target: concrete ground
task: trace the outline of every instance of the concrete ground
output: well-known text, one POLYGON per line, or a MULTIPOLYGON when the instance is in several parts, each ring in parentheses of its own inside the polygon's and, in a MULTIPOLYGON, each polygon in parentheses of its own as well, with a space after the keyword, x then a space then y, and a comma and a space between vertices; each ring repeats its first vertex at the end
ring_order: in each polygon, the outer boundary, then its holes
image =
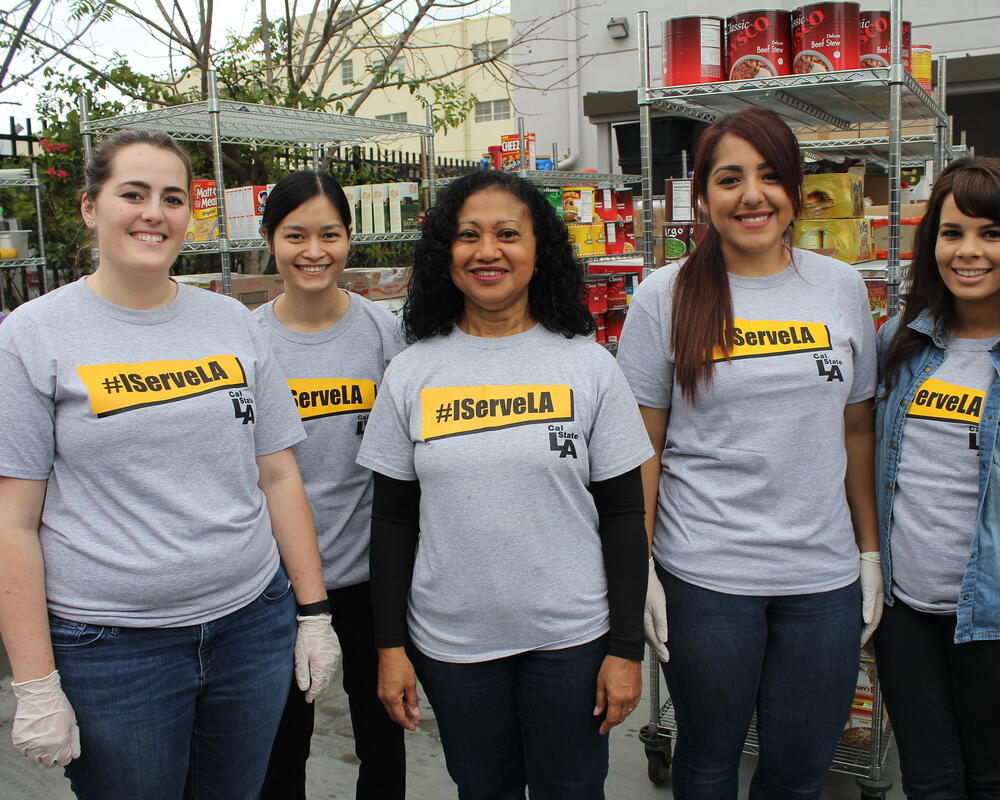
MULTIPOLYGON (((308 771, 308 795, 311 800, 352 799, 357 760, 354 754, 350 723, 342 687, 338 679, 336 685, 317 702, 316 725, 308 771)), ((0 646, 0 800, 72 800, 68 782, 60 770, 47 770, 32 764, 16 753, 10 742, 10 730, 15 708, 15 700, 10 689, 10 671, 5 654, 0 646)), ((672 797, 669 781, 656 787, 647 779, 647 761, 637 733, 648 719, 648 702, 644 701, 630 719, 612 731, 610 772, 606 787, 607 800, 667 800, 672 797)), ((419 730, 407 735, 408 761, 408 799, 413 800, 443 800, 457 796, 447 773, 432 710, 424 700, 423 715, 419 730)), ((831 773, 823 794, 823 800, 859 800, 860 794, 852 776, 831 773)), ((886 774, 896 784, 888 796, 889 800, 903 800, 899 787, 897 760, 894 746, 889 753, 886 774)), ((751 756, 744 756, 741 775, 743 797, 755 762, 751 756)))

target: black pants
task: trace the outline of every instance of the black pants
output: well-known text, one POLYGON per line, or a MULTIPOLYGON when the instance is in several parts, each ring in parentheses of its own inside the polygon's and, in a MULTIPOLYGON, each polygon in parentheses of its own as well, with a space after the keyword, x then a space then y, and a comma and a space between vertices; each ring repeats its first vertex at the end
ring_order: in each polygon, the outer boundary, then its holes
MULTIPOLYGON (((405 795, 405 753, 402 728, 389 718, 377 696, 377 653, 373 641, 373 626, 370 584, 366 583, 329 591, 334 627, 341 644, 344 689, 347 693, 355 742, 355 751, 360 761, 356 800, 401 800, 405 795)), ((289 696, 271 754, 261 800, 305 800, 305 769, 314 723, 314 706, 305 702, 293 679, 289 696)))
POLYGON ((956 616, 918 612, 897 599, 892 607, 887 606, 874 638, 880 683, 899 749, 903 791, 910 800, 1000 800, 1000 640, 953 643, 956 616))

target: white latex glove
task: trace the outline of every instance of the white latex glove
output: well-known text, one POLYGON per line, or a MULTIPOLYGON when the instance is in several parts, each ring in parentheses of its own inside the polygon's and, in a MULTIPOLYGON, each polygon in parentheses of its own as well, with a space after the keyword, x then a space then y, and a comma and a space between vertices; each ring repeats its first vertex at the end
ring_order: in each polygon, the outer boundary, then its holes
POLYGON ((80 755, 80 737, 74 711, 62 689, 58 670, 44 677, 10 685, 18 701, 12 728, 12 740, 17 751, 33 762, 49 767, 63 767, 80 755))
POLYGON ((294 649, 294 669, 297 686, 305 693, 305 701, 310 704, 327 688, 336 672, 341 655, 341 649, 338 638, 331 625, 332 619, 331 613, 306 616, 297 616, 298 627, 294 649))
POLYGON ((656 574, 654 560, 651 556, 649 564, 644 616, 644 631, 647 642, 655 652, 660 661, 665 662, 669 661, 669 653, 665 643, 668 637, 667 612, 665 595, 662 584, 656 574))
POLYGON ((860 578, 862 594, 862 612, 865 625, 862 634, 861 645, 865 645, 871 637, 878 625, 882 616, 884 600, 884 591, 879 551, 860 553, 860 578))

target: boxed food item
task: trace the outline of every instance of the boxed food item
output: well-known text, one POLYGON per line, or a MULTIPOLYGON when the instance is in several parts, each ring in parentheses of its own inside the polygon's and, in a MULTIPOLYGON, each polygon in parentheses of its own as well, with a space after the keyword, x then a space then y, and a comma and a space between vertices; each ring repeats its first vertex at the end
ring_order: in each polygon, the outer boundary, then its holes
POLYGON ((633 222, 603 222, 605 229, 605 253, 612 254, 635 253, 636 245, 633 222))
POLYGON ((225 189, 225 199, 227 219, 227 229, 228 237, 234 239, 251 239, 260 237, 260 225, 268 194, 268 188, 263 184, 225 189))
POLYGON ((617 221, 626 222, 632 222, 634 214, 634 201, 633 192, 630 188, 629 189, 615 190, 614 194, 616 207, 616 217, 617 221))
POLYGON ((846 173, 823 173, 803 175, 803 199, 799 219, 831 219, 860 218, 865 212, 863 201, 863 179, 857 175, 846 173))
MULTIPOLYGON (((875 663, 869 658, 863 657, 859 669, 855 694, 847 723, 841 737, 841 742, 846 745, 866 749, 870 747, 871 743, 873 718, 877 719, 873 713, 874 688, 876 679, 875 663)), ((886 721, 884 715, 880 724, 884 727, 886 721)))
POLYGON ((873 242, 871 221, 865 218, 855 219, 796 220, 793 224, 793 246, 824 254, 851 264, 867 261, 873 258, 873 242))
POLYGON ((603 260, 593 260, 587 261, 585 267, 587 275, 617 275, 628 274, 637 277, 642 271, 643 267, 643 263, 641 254, 637 254, 634 260, 630 259, 627 261, 617 260, 611 261, 603 260))
MULTIPOLYGON (((921 218, 926 213, 926 202, 922 201, 915 203, 905 203, 900 205, 900 215, 901 219, 921 218)), ((868 206, 865 210, 865 215, 869 217, 883 217, 887 218, 889 213, 889 206, 886 204, 868 206)))
POLYGON ((370 233, 374 232, 374 225, 372 207, 372 185, 367 184, 359 186, 359 201, 361 213, 360 223, 354 232, 359 233, 370 233))
POLYGON ((623 308, 628 304, 627 282, 626 277, 621 275, 617 275, 608 279, 607 284, 607 303, 609 308, 623 308))
POLYGON ((677 222, 695 221, 693 189, 693 181, 689 179, 672 179, 666 179, 665 186, 665 219, 677 222))
POLYGON ((352 233, 361 233, 361 209, 360 205, 361 197, 361 186, 342 186, 344 192, 351 210, 352 222, 352 233))
POLYGON ((420 229, 420 216, 422 209, 419 186, 418 182, 387 183, 388 193, 388 208, 389 228, 390 232, 414 231, 420 229))
POLYGON ((388 195, 388 190, 389 184, 371 184, 371 204, 372 226, 370 230, 365 232, 378 233, 384 233, 387 229, 388 195))
POLYGON ((865 281, 872 317, 877 331, 888 319, 888 288, 884 279, 867 279, 866 277, 865 281))
POLYGON ((592 223, 571 223, 567 225, 571 245, 576 256, 588 256, 604 253, 603 245, 595 235, 597 227, 592 223))
POLYGON ((594 221, 595 187, 578 186, 570 187, 562 188, 562 196, 563 218, 567 224, 574 223, 581 223, 590 224, 594 221))
POLYGON ((205 242, 217 239, 219 235, 216 185, 214 180, 202 179, 193 179, 190 188, 191 215, 184 238, 186 242, 205 242))
MULTIPOLYGON (((277 297, 283 291, 283 278, 279 275, 249 275, 238 273, 231 273, 232 296, 253 309, 277 297)), ((223 292, 222 273, 204 273, 200 274, 173 276, 176 281, 219 293, 223 292)))
POLYGON ((598 219, 604 222, 613 222, 617 220, 617 211, 615 195, 615 190, 608 188, 597 189, 595 193, 594 211, 598 219))
POLYGON ((588 279, 585 284, 585 300, 588 310, 592 314, 602 314, 608 310, 608 281, 600 279, 596 280, 588 279))
POLYGON ((501 136, 501 150, 500 154, 501 164, 501 169, 511 171, 523 169, 534 169, 536 158, 536 138, 534 133, 525 133, 524 144, 526 157, 523 165, 520 148, 520 137, 516 134, 505 135, 501 136))
POLYGON ((402 297, 406 295, 411 269, 407 267, 382 267, 380 268, 355 268, 345 269, 341 279, 337 284, 341 287, 372 300, 378 300, 396 297, 402 297))

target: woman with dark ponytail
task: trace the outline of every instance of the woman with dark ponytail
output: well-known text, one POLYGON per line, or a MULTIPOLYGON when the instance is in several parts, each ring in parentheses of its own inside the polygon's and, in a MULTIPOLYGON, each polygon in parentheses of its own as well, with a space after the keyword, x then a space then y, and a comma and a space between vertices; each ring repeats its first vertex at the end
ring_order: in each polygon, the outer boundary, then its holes
POLYGON ((794 135, 773 111, 753 107, 717 120, 701 136, 695 158, 694 187, 701 213, 711 222, 703 244, 686 262, 661 268, 638 288, 619 345, 619 360, 639 404, 655 454, 643 467, 647 530, 664 595, 646 600, 651 614, 669 619, 669 662, 663 667, 679 725, 672 786, 676 798, 737 798, 740 754, 755 709, 761 752, 749 797, 818 798, 857 683, 858 644, 874 630, 882 604, 873 477, 874 331, 863 281, 856 269, 828 257, 789 247, 786 233, 801 204, 801 159, 794 135))

